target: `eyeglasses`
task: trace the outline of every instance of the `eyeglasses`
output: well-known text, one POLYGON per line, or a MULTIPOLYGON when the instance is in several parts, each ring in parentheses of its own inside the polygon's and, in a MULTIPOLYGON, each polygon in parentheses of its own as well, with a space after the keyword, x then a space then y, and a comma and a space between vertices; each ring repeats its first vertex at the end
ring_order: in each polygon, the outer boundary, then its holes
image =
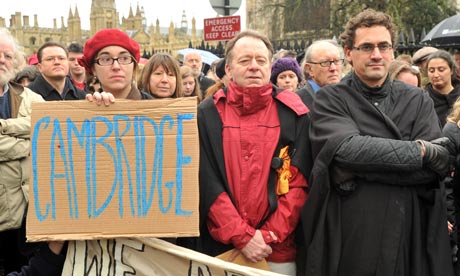
POLYGON ((108 66, 113 65, 115 61, 122 65, 126 65, 130 64, 134 62, 134 57, 130 56, 131 55, 127 55, 125 56, 121 56, 116 58, 108 57, 101 57, 95 60, 95 62, 99 65, 104 66, 108 66))
POLYGON ((309 62, 307 63, 314 64, 318 64, 322 67, 329 67, 333 64, 337 65, 335 66, 343 65, 344 63, 344 59, 338 59, 336 60, 332 60, 316 62, 309 62))
POLYGON ((383 42, 376 45, 375 44, 367 43, 362 44, 357 47, 354 46, 351 48, 364 53, 372 53, 375 49, 377 47, 381 53, 386 53, 392 50, 392 45, 386 42, 383 42))
POLYGON ((42 58, 42 61, 45 62, 54 62, 56 60, 60 61, 58 62, 63 62, 69 59, 65 56, 50 56, 42 58))

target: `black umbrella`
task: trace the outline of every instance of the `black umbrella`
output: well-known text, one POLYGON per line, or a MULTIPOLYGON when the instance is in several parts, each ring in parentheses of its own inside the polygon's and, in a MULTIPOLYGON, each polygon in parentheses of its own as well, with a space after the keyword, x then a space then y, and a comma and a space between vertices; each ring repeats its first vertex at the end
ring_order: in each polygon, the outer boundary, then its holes
POLYGON ((449 47, 460 46, 460 15, 455 15, 445 19, 436 25, 423 39, 420 43, 436 47, 449 47))

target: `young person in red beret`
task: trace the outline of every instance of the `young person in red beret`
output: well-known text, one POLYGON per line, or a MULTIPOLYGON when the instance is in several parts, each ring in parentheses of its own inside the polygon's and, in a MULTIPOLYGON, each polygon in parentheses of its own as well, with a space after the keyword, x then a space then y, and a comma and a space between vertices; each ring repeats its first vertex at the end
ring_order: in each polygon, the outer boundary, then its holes
POLYGON ((100 103, 101 100, 107 104, 114 101, 114 98, 139 100, 152 98, 151 96, 138 90, 135 81, 137 79, 138 65, 140 57, 140 51, 139 44, 128 36, 125 32, 117 29, 105 29, 98 32, 90 39, 85 43, 83 57, 78 61, 88 72, 93 74, 99 81, 101 86, 101 91, 87 96, 90 101, 95 100, 100 103))
MULTIPOLYGON (((108 105, 115 102, 115 99, 128 99, 137 100, 152 99, 152 96, 144 92, 139 91, 135 82, 137 75, 140 57, 140 51, 139 44, 128 36, 125 32, 117 29, 105 29, 98 32, 90 39, 86 42, 84 47, 83 56, 78 60, 79 64, 85 68, 87 73, 92 74, 97 78, 101 86, 100 90, 86 96, 87 101, 95 102, 99 105, 103 104, 108 105)), ((76 243, 82 242, 91 243, 98 243, 97 239, 89 241, 73 241, 76 243)), ((50 244, 50 251, 54 251, 50 244)), ((68 246, 73 246, 70 242, 68 246)))

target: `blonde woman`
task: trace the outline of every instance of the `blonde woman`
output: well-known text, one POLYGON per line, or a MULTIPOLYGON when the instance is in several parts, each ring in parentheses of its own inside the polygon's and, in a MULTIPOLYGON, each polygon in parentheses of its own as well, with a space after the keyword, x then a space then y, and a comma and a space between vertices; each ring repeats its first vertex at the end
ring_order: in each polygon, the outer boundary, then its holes
POLYGON ((202 99, 201 94, 200 86, 198 78, 196 77, 192 68, 186 65, 184 65, 180 67, 180 77, 182 85, 183 96, 186 97, 193 96, 197 96, 198 98, 198 102, 201 102, 202 99))

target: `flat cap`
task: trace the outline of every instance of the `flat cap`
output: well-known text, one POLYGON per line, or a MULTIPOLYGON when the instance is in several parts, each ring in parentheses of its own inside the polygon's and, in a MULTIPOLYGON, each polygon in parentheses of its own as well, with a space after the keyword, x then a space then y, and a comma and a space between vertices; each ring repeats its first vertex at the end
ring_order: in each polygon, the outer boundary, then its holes
POLYGON ((416 64, 421 62, 427 58, 431 53, 438 51, 438 49, 430 46, 426 46, 428 47, 424 47, 415 52, 412 58, 413 59, 413 63, 416 64))

